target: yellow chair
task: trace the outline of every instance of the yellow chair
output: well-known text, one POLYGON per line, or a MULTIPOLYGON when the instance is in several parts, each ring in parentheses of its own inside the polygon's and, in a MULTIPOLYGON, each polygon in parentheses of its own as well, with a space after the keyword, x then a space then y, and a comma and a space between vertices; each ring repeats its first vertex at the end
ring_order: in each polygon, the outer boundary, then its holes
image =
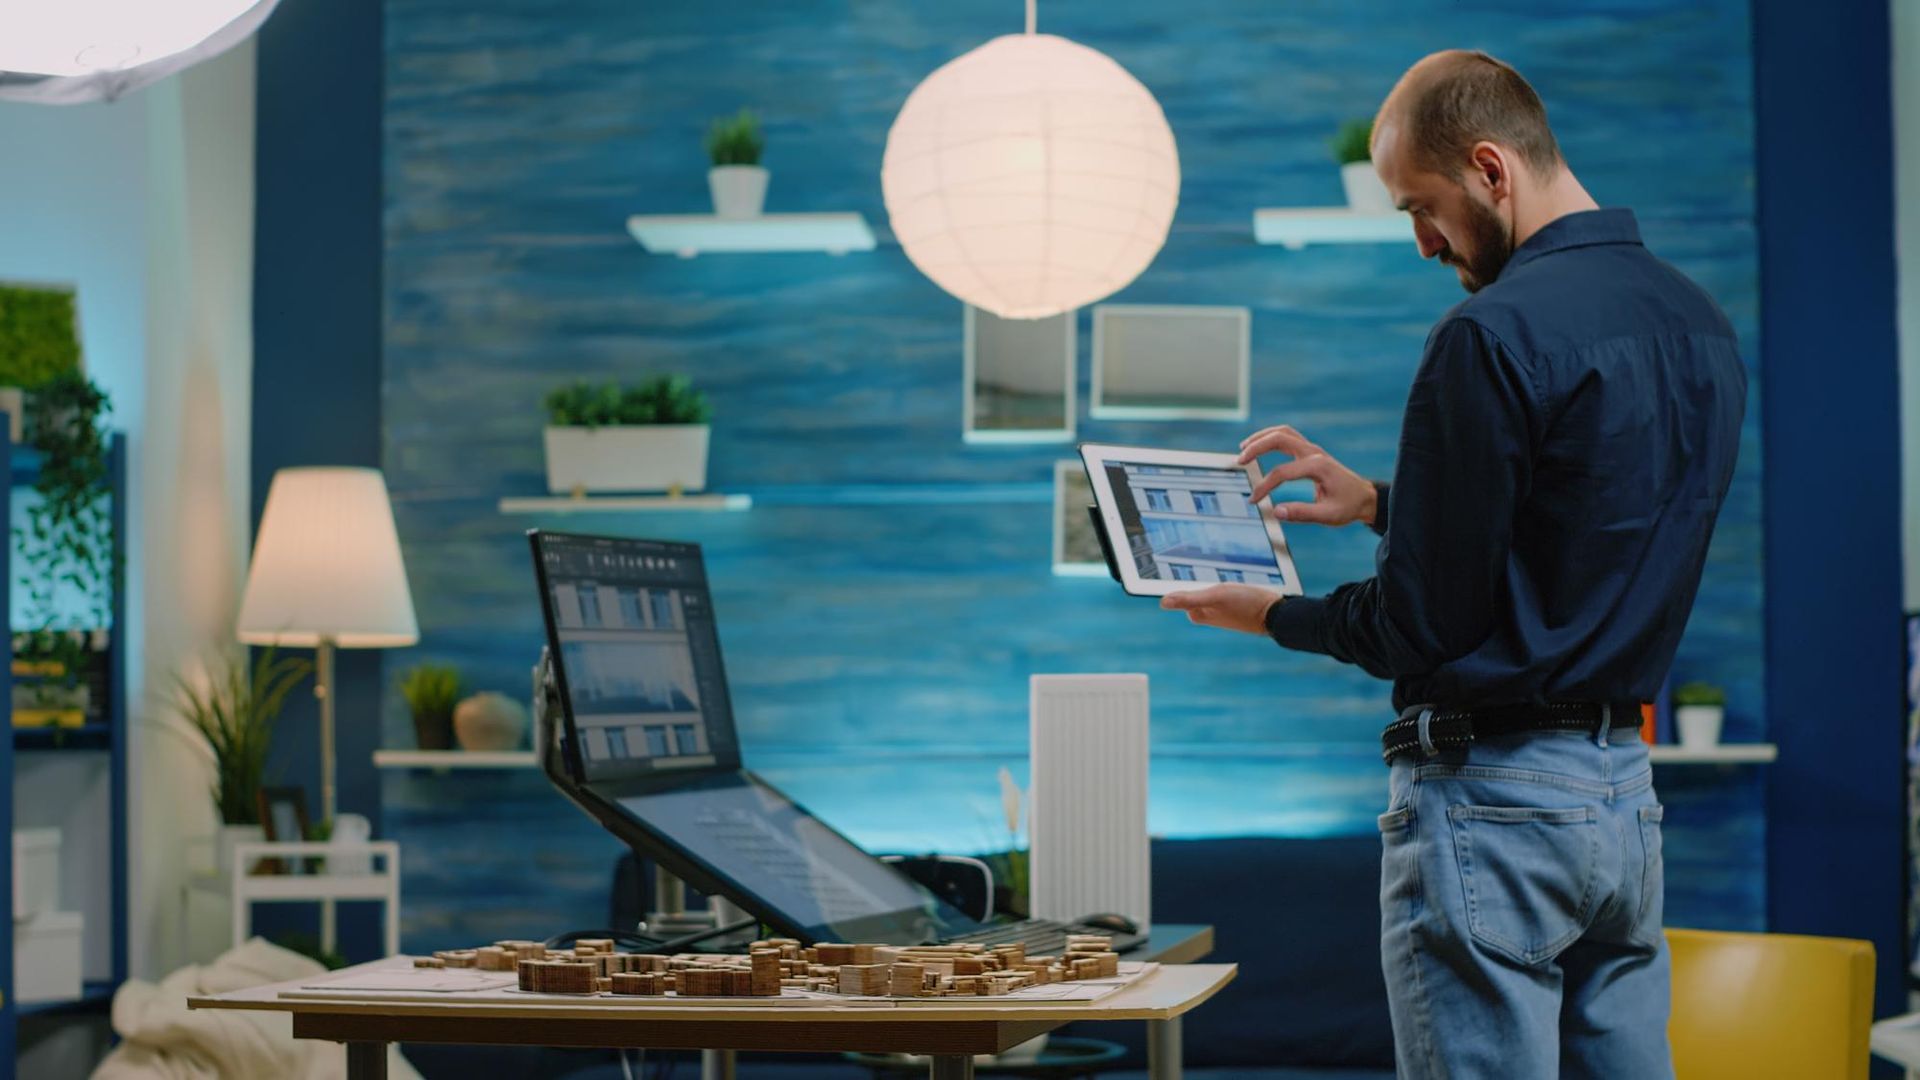
POLYGON ((1840 938, 1670 929, 1666 932, 1672 955, 1672 1007, 1669 1032, 1677 1080, 1767 1080, 1858 1080, 1867 1076, 1874 976, 1874 949, 1870 942, 1840 938))

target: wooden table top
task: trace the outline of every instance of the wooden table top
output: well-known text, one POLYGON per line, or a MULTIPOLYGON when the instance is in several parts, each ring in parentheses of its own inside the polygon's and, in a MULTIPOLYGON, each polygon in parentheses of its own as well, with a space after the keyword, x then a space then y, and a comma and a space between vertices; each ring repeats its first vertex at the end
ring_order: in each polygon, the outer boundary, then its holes
MULTIPOLYGON (((766 1006, 732 1007, 706 999, 685 1005, 652 999, 640 1005, 464 1000, 457 994, 444 1001, 354 1000, 350 998, 285 998, 279 994, 313 982, 311 978, 188 998, 189 1008, 277 1011, 296 1014, 455 1018, 478 1021, 535 1019, 561 1026, 571 1020, 689 1020, 762 1024, 808 1023, 813 1024, 868 1023, 885 1020, 935 1024, 976 1021, 1164 1020, 1179 1016, 1209 999, 1237 976, 1237 965, 1231 964, 1164 965, 1137 983, 1094 1002, 1024 1002, 1005 998, 988 1006, 968 999, 918 1000, 901 1008, 878 1003, 783 1008, 766 1006)), ((344 970, 350 972, 375 966, 377 962, 344 970)))

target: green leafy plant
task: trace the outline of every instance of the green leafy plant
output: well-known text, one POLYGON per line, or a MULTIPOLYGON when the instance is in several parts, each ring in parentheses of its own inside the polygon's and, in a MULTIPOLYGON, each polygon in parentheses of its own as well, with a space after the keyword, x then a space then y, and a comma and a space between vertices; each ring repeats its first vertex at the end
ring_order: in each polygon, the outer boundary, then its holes
POLYGON ((703 424, 709 422, 711 410, 705 394, 693 387, 690 379, 681 375, 659 375, 633 387, 623 388, 616 383, 597 385, 583 381, 555 390, 548 395, 545 402, 550 424, 557 427, 586 427, 676 424, 703 424))
POLYGON ((1372 131, 1372 119, 1354 119, 1344 122, 1330 141, 1330 146, 1337 163, 1343 165, 1371 160, 1370 146, 1372 131))
POLYGON ((301 931, 287 931, 268 939, 274 944, 313 960, 329 970, 338 970, 347 966, 347 960, 338 950, 324 950, 319 939, 313 934, 301 931))
POLYGON ((75 295, 70 289, 0 284, 0 386, 36 389, 55 377, 79 370, 80 348, 76 325, 75 295))
POLYGON ((259 823, 259 799, 273 727, 288 694, 311 672, 312 663, 300 658, 280 658, 271 647, 259 651, 250 668, 243 656, 228 654, 202 685, 176 673, 174 704, 182 716, 207 740, 216 760, 216 775, 210 793, 223 823, 233 825, 259 823))
MULTIPOLYGON (((34 487, 39 498, 26 509, 24 525, 14 530, 13 539, 22 572, 18 579, 26 598, 26 632, 15 642, 15 655, 23 660, 59 664, 69 689, 80 676, 88 656, 87 635, 70 631, 108 627, 111 620, 111 599, 117 573, 108 490, 107 440, 99 421, 112 408, 105 393, 77 370, 55 375, 30 395, 26 419, 28 441, 42 456, 34 487), (80 614, 62 613, 61 593, 79 596, 80 614)), ((50 689, 58 685, 51 680, 39 684, 50 689)))
POLYGON ((446 665, 421 664, 410 669, 402 679, 400 690, 413 713, 419 716, 450 716, 460 697, 461 682, 458 670, 446 665))
POLYGON ((715 120, 710 127, 705 139, 705 147, 713 166, 756 165, 760 163, 764 142, 757 116, 751 110, 743 108, 736 115, 715 120))
POLYGON ((1704 682, 1697 681, 1686 683, 1673 691, 1673 701, 1676 706, 1713 706, 1724 707, 1727 699, 1724 689, 1716 685, 1704 682))

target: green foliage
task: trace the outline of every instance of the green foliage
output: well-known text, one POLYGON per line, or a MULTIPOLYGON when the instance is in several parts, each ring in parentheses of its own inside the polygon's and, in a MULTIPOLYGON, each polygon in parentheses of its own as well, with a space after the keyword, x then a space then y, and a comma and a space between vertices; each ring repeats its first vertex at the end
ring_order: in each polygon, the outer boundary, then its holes
POLYGON ((760 163, 764 142, 757 116, 751 110, 744 108, 735 116, 717 119, 712 124, 705 139, 705 146, 713 166, 742 165, 756 165, 760 163))
POLYGON ((420 664, 406 672, 400 685, 401 693, 415 716, 428 717, 450 717, 461 695, 461 682, 458 670, 448 665, 420 664))
POLYGON ((56 376, 78 371, 80 358, 74 293, 67 289, 0 284, 0 385, 36 389, 56 376))
POLYGON ((551 425, 561 427, 631 426, 669 424, 705 424, 710 418, 711 410, 705 394, 694 388, 689 378, 681 375, 659 375, 633 387, 623 388, 612 382, 597 386, 583 381, 550 392, 545 403, 551 425))
POLYGON ((24 641, 14 650, 21 659, 56 661, 65 665, 69 686, 85 665, 86 636, 65 630, 105 628, 110 624, 112 595, 117 575, 108 487, 107 439, 99 421, 111 409, 106 394, 76 369, 55 376, 29 395, 26 423, 28 442, 43 455, 35 488, 39 499, 26 509, 24 525, 14 531, 13 540, 22 572, 17 580, 25 592, 27 625, 24 641), (57 599, 63 588, 78 593, 86 610, 76 618, 62 616, 57 599))
POLYGON ((1687 683, 1673 691, 1673 701, 1676 706, 1717 706, 1724 707, 1726 703, 1726 692, 1720 687, 1709 683, 1696 681, 1687 683))
POLYGON ((1371 161, 1370 145, 1372 130, 1372 119, 1355 119, 1344 122, 1334 137, 1328 141, 1337 162, 1342 165, 1371 161))
POLYGON ((216 777, 210 794, 224 824, 258 824, 258 796, 262 785, 273 726, 288 694, 311 672, 312 664, 304 659, 276 657, 274 648, 261 649, 250 670, 242 656, 227 655, 203 687, 175 674, 175 708, 207 741, 216 759, 216 777))

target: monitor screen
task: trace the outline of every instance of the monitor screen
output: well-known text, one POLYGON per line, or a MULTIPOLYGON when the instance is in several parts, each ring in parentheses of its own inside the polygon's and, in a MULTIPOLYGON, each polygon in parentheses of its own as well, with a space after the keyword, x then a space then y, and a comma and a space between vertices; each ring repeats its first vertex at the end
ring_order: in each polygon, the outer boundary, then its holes
POLYGON ((894 868, 879 861, 771 787, 744 773, 731 773, 699 778, 697 782, 617 796, 619 807, 735 885, 804 929, 810 938, 833 941, 884 941, 900 943, 937 940, 978 926, 894 868))
POLYGON ((546 608, 557 653, 554 662, 584 781, 640 777, 672 770, 739 768, 740 760, 714 616, 700 550, 693 544, 542 533, 537 546, 546 608))

